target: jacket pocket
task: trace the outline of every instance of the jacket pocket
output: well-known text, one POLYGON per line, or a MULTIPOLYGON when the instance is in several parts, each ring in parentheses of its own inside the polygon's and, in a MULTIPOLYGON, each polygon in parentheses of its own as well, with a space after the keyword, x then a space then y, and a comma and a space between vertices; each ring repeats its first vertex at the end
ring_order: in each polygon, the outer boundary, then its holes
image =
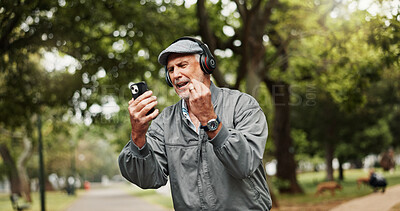
POLYGON ((260 193, 257 189, 254 181, 254 180, 255 179, 250 176, 245 179, 244 180, 245 184, 246 183, 249 188, 249 190, 252 192, 249 194, 252 194, 254 199, 254 200, 258 200, 259 199, 261 194, 260 193))

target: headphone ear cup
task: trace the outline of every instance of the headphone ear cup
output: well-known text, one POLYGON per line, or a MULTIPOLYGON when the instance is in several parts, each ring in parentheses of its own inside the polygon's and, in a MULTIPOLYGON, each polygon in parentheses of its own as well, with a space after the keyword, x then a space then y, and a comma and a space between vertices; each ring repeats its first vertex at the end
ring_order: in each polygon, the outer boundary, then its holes
POLYGON ((165 70, 166 78, 166 82, 168 86, 173 87, 173 85, 170 78, 169 74, 166 68, 165 67, 166 72, 165 70))
POLYGON ((207 58, 206 57, 207 61, 206 62, 209 74, 211 74, 214 70, 216 67, 216 62, 214 58, 210 56, 207 58))
POLYGON ((204 54, 200 54, 200 56, 199 61, 201 69, 205 74, 209 74, 208 73, 205 63, 205 58, 204 54))
POLYGON ((201 54, 200 57, 200 66, 202 70, 205 74, 212 74, 212 73, 215 68, 215 60, 212 58, 210 58, 214 61, 212 62, 214 65, 210 65, 210 59, 206 57, 208 56, 205 54, 201 54))

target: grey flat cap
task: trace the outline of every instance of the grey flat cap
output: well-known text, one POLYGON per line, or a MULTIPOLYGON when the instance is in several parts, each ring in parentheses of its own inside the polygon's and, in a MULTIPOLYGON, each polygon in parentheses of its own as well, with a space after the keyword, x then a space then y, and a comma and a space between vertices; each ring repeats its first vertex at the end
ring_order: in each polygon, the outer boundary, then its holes
POLYGON ((202 53, 203 51, 199 44, 193 41, 184 39, 171 44, 171 45, 161 52, 158 57, 158 62, 162 65, 166 66, 167 65, 168 57, 171 53, 184 53, 193 54, 202 53))

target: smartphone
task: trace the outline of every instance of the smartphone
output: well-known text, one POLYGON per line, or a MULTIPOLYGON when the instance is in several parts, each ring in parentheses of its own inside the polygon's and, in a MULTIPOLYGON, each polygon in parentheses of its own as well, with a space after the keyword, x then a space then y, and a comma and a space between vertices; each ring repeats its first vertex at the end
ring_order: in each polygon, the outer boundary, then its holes
MULTIPOLYGON (((132 96, 135 100, 137 98, 145 92, 149 90, 147 85, 146 82, 142 81, 143 82, 136 83, 130 82, 129 84, 129 88, 132 94, 132 96)), ((156 109, 152 108, 146 115, 148 115, 152 113, 156 109)))

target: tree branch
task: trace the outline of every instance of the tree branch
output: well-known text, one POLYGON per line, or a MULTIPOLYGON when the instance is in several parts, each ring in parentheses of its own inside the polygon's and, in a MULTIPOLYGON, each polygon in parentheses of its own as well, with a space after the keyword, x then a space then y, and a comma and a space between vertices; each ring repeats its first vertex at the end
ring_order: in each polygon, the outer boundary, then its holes
POLYGON ((234 0, 235 4, 236 3, 239 13, 243 19, 246 19, 247 17, 247 10, 244 4, 240 4, 239 0, 234 0))

